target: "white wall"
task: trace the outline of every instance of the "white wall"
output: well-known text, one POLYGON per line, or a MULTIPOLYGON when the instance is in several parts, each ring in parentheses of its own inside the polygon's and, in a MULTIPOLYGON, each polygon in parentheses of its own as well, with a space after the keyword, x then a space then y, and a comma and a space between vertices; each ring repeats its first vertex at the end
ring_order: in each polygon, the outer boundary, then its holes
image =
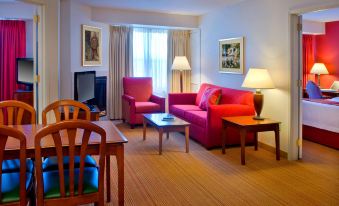
POLYGON ((198 26, 199 20, 197 16, 184 15, 170 14, 151 12, 138 11, 128 10, 122 10, 106 8, 98 8, 94 7, 92 10, 92 20, 103 22, 113 25, 126 24, 136 24, 143 25, 162 26, 177 27, 192 28, 197 28, 198 26))
POLYGON ((26 57, 29 58, 33 58, 33 20, 25 20, 26 28, 26 57))
POLYGON ((4 18, 23 19, 32 19, 36 9, 36 6, 34 5, 21 2, 1 2, 0 0, 0 18, 4 18))
MULTIPOLYGON (((294 10, 300 7, 307 7, 325 2, 338 2, 336 1, 306 0, 253 0, 249 1, 243 1, 237 4, 214 11, 201 17, 200 21, 201 35, 201 58, 202 82, 207 82, 227 87, 242 89, 241 85, 245 75, 227 74, 222 74, 218 72, 218 40, 227 38, 244 36, 245 74, 249 67, 256 67, 268 69, 276 86, 276 89, 263 91, 265 97, 265 101, 262 116, 269 117, 281 121, 281 149, 288 152, 288 147, 290 127, 290 75, 291 71, 290 64, 289 14, 292 9, 294 10)), ((274 146, 274 141, 273 134, 266 133, 260 136, 260 141, 270 145, 274 146)))
POLYGON ((325 23, 323 22, 319 22, 307 20, 303 20, 302 26, 303 34, 309 34, 320 35, 324 35, 325 33, 325 23))
POLYGON ((74 82, 74 72, 85 71, 90 71, 94 70, 97 72, 97 76, 107 76, 108 73, 109 61, 108 57, 109 53, 109 25, 102 23, 96 22, 91 20, 91 7, 69 0, 61 0, 61 45, 60 45, 62 53, 61 54, 61 65, 60 72, 61 70, 60 87, 60 98, 69 98, 73 99, 74 95, 74 82), (82 66, 81 53, 82 55, 82 24, 102 28, 102 61, 102 66, 96 66, 86 67, 82 66))

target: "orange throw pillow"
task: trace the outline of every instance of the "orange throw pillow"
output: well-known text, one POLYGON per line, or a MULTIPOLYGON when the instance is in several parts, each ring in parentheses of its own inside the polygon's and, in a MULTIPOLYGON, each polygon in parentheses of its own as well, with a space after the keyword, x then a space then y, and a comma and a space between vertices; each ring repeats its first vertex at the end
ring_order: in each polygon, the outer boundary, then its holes
POLYGON ((215 105, 219 104, 219 101, 221 97, 221 92, 222 92, 220 88, 207 88, 204 92, 202 96, 201 100, 199 104, 199 108, 203 110, 207 110, 209 104, 210 105, 215 105))

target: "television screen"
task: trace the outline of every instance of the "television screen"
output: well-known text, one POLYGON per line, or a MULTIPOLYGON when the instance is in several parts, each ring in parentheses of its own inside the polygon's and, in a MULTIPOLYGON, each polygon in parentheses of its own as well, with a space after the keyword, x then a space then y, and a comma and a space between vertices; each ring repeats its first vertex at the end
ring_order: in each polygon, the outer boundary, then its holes
POLYGON ((34 68, 33 59, 29 58, 17 58, 17 83, 22 84, 33 84, 34 82, 34 77, 33 79, 34 73, 34 68))
POLYGON ((86 102, 90 100, 95 98, 95 75, 96 77, 95 71, 90 71, 88 72, 75 72, 74 76, 75 90, 74 92, 75 100, 82 102, 86 102))

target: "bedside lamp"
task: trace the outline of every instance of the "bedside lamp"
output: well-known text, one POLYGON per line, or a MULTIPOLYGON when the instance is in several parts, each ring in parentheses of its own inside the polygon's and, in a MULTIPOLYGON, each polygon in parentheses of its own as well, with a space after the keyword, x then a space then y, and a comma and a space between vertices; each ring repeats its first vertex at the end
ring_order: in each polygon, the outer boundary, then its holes
POLYGON ((191 68, 187 59, 186 56, 175 56, 172 66, 172 70, 179 70, 180 72, 180 91, 182 94, 183 90, 183 86, 182 71, 185 70, 191 70, 191 68))
POLYGON ((315 74, 317 75, 318 83, 319 88, 320 86, 320 75, 323 74, 329 74, 329 73, 326 67, 323 63, 315 63, 312 68, 310 72, 311 74, 315 74))
POLYGON ((254 95, 254 105, 256 113, 256 116, 252 119, 259 120, 263 120, 264 118, 260 116, 261 110, 262 112, 263 102, 263 94, 261 93, 261 89, 273 89, 274 85, 270 76, 267 70, 266 69, 250 68, 246 75, 246 76, 243 82, 242 87, 247 88, 252 88, 256 89, 256 93, 254 95))

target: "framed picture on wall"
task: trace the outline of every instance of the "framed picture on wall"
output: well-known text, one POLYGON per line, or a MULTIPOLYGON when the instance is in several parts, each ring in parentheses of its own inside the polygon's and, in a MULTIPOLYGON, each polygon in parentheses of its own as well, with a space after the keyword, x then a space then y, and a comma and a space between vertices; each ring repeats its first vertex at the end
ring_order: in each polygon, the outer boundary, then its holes
POLYGON ((85 66, 101 66, 102 64, 102 32, 101 28, 94 27, 85 25, 82 25, 82 65, 85 66))
POLYGON ((237 37, 239 38, 235 38, 223 39, 219 40, 219 72, 224 73, 228 73, 243 74, 244 56, 244 51, 243 47, 244 37, 237 37))

